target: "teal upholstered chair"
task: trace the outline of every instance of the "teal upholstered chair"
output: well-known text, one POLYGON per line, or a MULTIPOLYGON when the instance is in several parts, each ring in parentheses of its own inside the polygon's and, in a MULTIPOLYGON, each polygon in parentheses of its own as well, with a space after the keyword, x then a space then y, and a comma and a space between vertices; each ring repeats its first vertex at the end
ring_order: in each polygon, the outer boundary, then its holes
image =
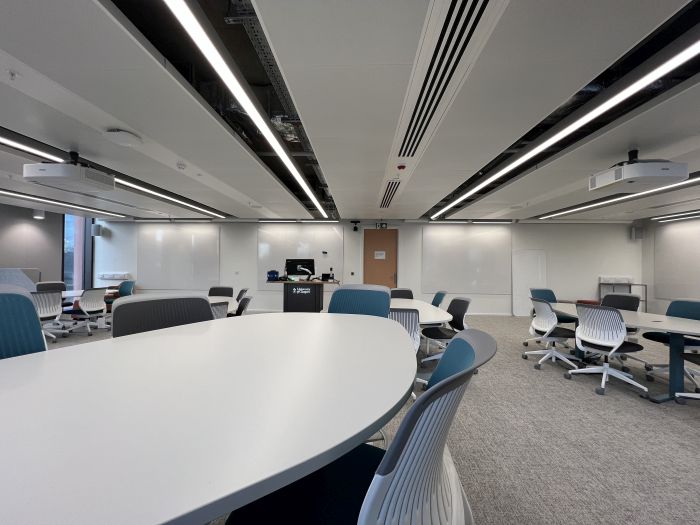
POLYGON ((332 294, 328 310, 329 313, 339 313, 369 315, 383 317, 389 317, 391 296, 389 288, 383 286, 373 285, 342 285, 332 294))
POLYGON ((114 301, 118 298, 133 295, 135 286, 135 281, 131 280, 127 280, 120 283, 118 290, 116 295, 108 296, 105 297, 105 303, 107 306, 107 311, 111 313, 111 307, 114 301))
POLYGON ((0 359, 14 357, 46 350, 46 344, 37 312, 30 298, 18 293, 0 293, 0 359))
POLYGON ((416 523, 473 523, 471 511, 446 443, 448 432, 464 393, 475 371, 496 354, 496 342, 489 334, 468 328, 452 339, 428 383, 428 388, 411 407, 401 423, 394 439, 386 451, 367 444, 361 445, 324 467, 299 480, 231 513, 226 523, 232 525, 267 523, 282 523, 372 525, 416 523))
POLYGON ((431 302, 432 305, 436 307, 440 307, 447 293, 446 291, 437 291, 434 296, 431 302))

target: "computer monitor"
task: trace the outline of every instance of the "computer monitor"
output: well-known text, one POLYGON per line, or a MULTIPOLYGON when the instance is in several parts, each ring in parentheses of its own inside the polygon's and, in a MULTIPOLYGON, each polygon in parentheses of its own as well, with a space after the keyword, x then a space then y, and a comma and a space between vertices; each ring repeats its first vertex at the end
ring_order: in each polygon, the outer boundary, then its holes
POLYGON ((314 259, 286 259, 285 268, 286 274, 290 276, 305 276, 309 277, 315 274, 315 266, 314 259))

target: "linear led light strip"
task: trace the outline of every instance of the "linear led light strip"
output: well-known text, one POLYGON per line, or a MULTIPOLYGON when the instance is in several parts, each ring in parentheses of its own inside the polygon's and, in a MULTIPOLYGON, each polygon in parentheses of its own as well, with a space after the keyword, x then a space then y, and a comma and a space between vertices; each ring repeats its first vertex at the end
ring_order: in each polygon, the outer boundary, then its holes
POLYGON ((189 7, 185 0, 163 0, 207 60, 260 131, 294 178, 317 208, 324 218, 329 217, 317 199, 265 119, 261 114, 245 90, 189 7))
POLYGON ((594 208, 641 197, 652 194, 695 183, 700 183, 700 178, 694 178, 681 182, 637 193, 630 194, 586 205, 581 206, 571 209, 539 217, 540 220, 566 215, 594 208))
POLYGON ((698 219, 700 218, 700 214, 697 214, 699 212, 695 212, 696 214, 694 215, 680 217, 662 220, 659 220, 659 223, 663 223, 679 221, 687 220, 692 219, 698 219))
POLYGON ((4 137, 0 136, 0 143, 12 148, 27 152, 33 155, 45 158, 53 161, 59 163, 65 162, 65 160, 59 157, 41 150, 34 148, 29 146, 4 137))
POLYGON ((0 195, 5 195, 10 197, 49 204, 93 213, 101 216, 105 215, 120 218, 125 218, 125 215, 114 213, 92 208, 44 198, 4 190, 0 190, 0 195))
POLYGON ((223 219, 225 218, 225 216, 189 203, 144 187, 115 177, 114 182, 121 185, 143 192, 153 195, 158 197, 201 212, 210 215, 223 219))
POLYGON ((600 116, 691 59, 700 54, 700 39, 626 88, 545 141, 505 167, 452 202, 433 215, 431 219, 436 218, 466 199, 550 147, 573 133, 582 127, 600 116))
POLYGON ((679 213, 676 213, 662 216, 652 217, 651 220, 654 221, 661 220, 690 215, 695 215, 700 214, 700 210, 696 210, 692 211, 679 213))

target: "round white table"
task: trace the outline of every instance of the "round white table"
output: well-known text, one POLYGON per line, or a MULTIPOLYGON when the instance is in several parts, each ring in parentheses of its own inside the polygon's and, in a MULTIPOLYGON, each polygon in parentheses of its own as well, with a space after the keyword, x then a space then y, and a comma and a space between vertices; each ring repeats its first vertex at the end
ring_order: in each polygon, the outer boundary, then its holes
POLYGON ((427 302, 421 300, 392 298, 390 306, 392 308, 407 308, 419 310, 419 324, 439 324, 451 321, 453 317, 446 311, 427 302))
POLYGON ((401 326, 386 319, 366 316, 287 313, 251 315, 205 322, 90 343, 0 361, 0 416, 5 423, 0 434, 0 523, 104 524, 203 523, 271 492, 323 466, 365 441, 398 411, 410 394, 416 370, 415 354, 410 338, 401 326))

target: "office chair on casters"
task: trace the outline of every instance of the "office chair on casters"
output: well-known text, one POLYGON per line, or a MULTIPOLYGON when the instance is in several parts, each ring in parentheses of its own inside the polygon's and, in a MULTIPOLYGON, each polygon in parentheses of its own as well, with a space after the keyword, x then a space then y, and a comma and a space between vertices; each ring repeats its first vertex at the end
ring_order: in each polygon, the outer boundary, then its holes
POLYGON ((447 293, 446 291, 437 291, 434 296, 431 302, 432 306, 439 307, 442 303, 447 293))
POLYGON ((245 297, 248 291, 248 289, 246 288, 242 288, 239 292, 236 298, 236 301, 239 302, 245 297))
POLYGON ((57 291, 48 291, 44 292, 31 292, 32 300, 34 304, 42 326, 42 331, 45 336, 49 338, 55 343, 57 340, 56 334, 67 337, 70 330, 64 328, 63 324, 59 319, 63 313, 62 298, 61 292, 57 291))
POLYGON ((394 439, 386 451, 366 444, 361 445, 324 467, 289 485, 234 511, 227 519, 226 525, 240 525, 264 523, 289 523, 349 525, 377 525, 431 523, 436 524, 473 524, 473 519, 469 503, 460 481, 446 442, 453 419, 474 372, 496 354, 496 341, 484 332, 470 329, 461 332, 452 339, 429 381, 429 387, 412 406, 402 421, 394 439))
POLYGON ((245 296, 239 301, 236 312, 232 315, 236 317, 243 315, 247 309, 252 299, 253 298, 249 296, 245 296))
MULTIPOLYGON (((700 390, 697 386, 697 383, 693 382, 696 386, 695 389, 695 393, 683 392, 676 392, 676 402, 680 404, 685 404, 687 399, 700 399, 700 390)), ((684 359, 693 363, 700 367, 700 354, 692 353, 684 353, 684 359)))
POLYGON ((392 288, 390 291, 391 298, 408 299, 412 299, 414 298, 412 290, 407 288, 392 288))
MULTIPOLYGON (((700 301, 686 300, 674 300, 669 305, 666 312, 667 316, 677 317, 696 320, 700 320, 700 301)), ((693 356, 698 356, 697 351, 700 350, 700 339, 694 337, 684 336, 684 347, 685 349, 684 358, 689 361, 696 364, 700 364, 693 356)), ((636 359, 644 364, 646 372, 647 370, 646 379, 653 382, 656 376, 655 370, 668 370, 668 364, 651 364, 640 359, 636 359)), ((690 380, 694 387, 695 393, 700 393, 700 385, 696 379, 700 374, 700 370, 685 365, 684 370, 685 377, 690 380)), ((669 335, 665 332, 645 332, 642 337, 669 346, 669 335)))
POLYGON ((118 299, 113 305, 112 332, 114 338, 118 337, 205 321, 209 321, 214 319, 211 306, 207 298, 199 296, 168 296, 136 295, 130 297, 118 299))
POLYGON ((82 327, 87 329, 88 336, 92 335, 91 326, 98 327, 97 321, 101 318, 104 319, 106 315, 106 307, 105 298, 106 288, 95 288, 85 290, 78 300, 78 308, 73 308, 62 311, 63 313, 69 315, 78 320, 76 324, 71 327, 72 330, 82 327))
POLYGON ((581 361, 578 358, 562 354, 556 350, 555 345, 558 343, 565 345, 567 340, 575 337, 574 331, 563 327, 558 326, 558 321, 557 316, 552 308, 550 303, 542 299, 531 298, 532 303, 535 311, 535 315, 532 319, 530 329, 530 334, 536 337, 532 339, 537 339, 545 344, 545 348, 540 350, 527 351, 522 353, 522 358, 527 360, 530 355, 544 356, 534 366, 535 369, 541 369, 541 364, 550 359, 553 363, 558 359, 564 362, 574 369, 579 367, 571 361, 581 361))
POLYGON ((604 395, 609 377, 615 377, 642 390, 645 397, 648 393, 648 389, 633 379, 631 374, 609 367, 609 360, 616 354, 637 352, 643 350, 642 345, 626 341, 627 333, 625 324, 619 311, 611 307, 581 304, 576 304, 579 321, 579 325, 576 330, 576 345, 583 350, 604 355, 604 362, 602 366, 598 366, 571 370, 565 373, 565 378, 571 379, 573 374, 602 374, 601 386, 596 388, 595 392, 600 395, 604 395))
MULTIPOLYGON (((43 292, 54 291, 63 292, 67 290, 65 282, 61 281, 41 281, 36 283, 36 292, 43 292)), ((71 307, 73 304, 73 302, 68 300, 62 301, 62 307, 71 307)))
POLYGON ((451 339, 458 333, 468 328, 465 322, 465 318, 470 304, 470 299, 462 297, 452 299, 446 311, 452 315, 452 319, 449 323, 449 327, 439 326, 430 326, 423 329, 421 333, 426 340, 426 353, 428 356, 420 361, 423 363, 441 358, 444 352, 439 352, 430 356, 430 344, 432 340, 441 350, 447 346, 447 342, 451 339))
POLYGON ((34 305, 28 296, 17 293, 0 293, 0 311, 4 312, 0 317, 0 360, 47 350, 46 342, 42 331, 41 323, 34 305))
POLYGON ((376 285, 361 285, 341 285, 332 294, 328 308, 328 313, 340 313, 366 315, 370 315, 388 318, 390 310, 390 291, 387 287, 376 285))
POLYGON ((214 319, 219 319, 226 318, 228 313, 228 302, 221 302, 211 303, 211 308, 214 319))
MULTIPOLYGON (((390 308, 389 318, 395 320, 404 327, 411 338, 416 354, 420 348, 421 336, 421 330, 419 322, 419 313, 417 309, 390 308)), ((411 396, 414 400, 416 398, 415 393, 412 392, 411 396)))
POLYGON ((227 297, 233 297, 233 288, 224 286, 217 286, 209 288, 208 297, 218 296, 227 297))

